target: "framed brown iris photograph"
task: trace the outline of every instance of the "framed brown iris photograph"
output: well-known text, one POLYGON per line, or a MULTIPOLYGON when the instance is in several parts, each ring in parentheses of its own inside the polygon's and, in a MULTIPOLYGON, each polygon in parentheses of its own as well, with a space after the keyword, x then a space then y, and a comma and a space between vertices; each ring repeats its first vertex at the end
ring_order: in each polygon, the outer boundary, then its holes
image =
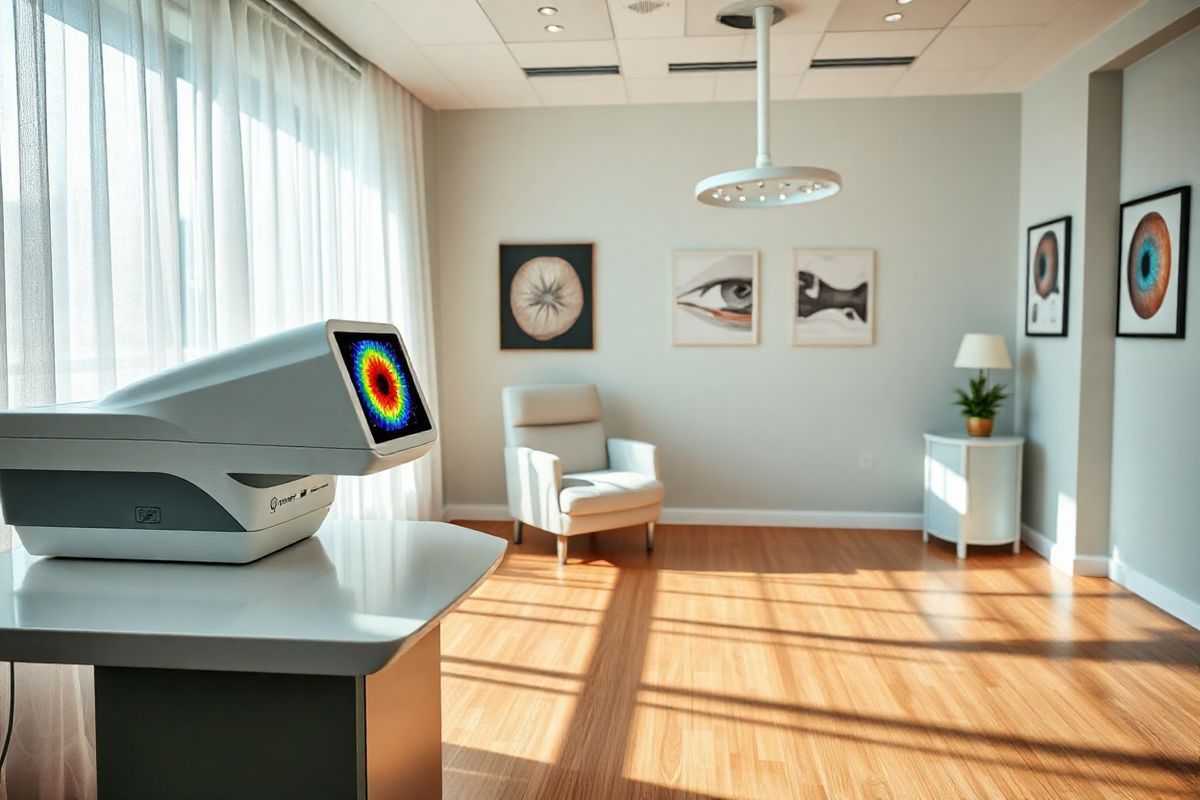
POLYGON ((1026 336, 1066 337, 1069 305, 1069 271, 1071 218, 1067 216, 1028 227, 1027 250, 1025 329, 1026 336))
POLYGON ((500 244, 500 349, 593 350, 593 244, 500 244))
POLYGON ((1124 203, 1120 206, 1120 260, 1118 266, 1117 336, 1128 337, 1184 338, 1185 328, 1188 241, 1191 187, 1183 186, 1124 203))

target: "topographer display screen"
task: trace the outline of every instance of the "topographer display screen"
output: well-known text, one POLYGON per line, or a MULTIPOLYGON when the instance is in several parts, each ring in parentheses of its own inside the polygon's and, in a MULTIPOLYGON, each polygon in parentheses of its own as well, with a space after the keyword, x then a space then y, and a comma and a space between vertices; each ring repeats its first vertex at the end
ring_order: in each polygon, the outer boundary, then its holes
POLYGON ((410 367, 406 360, 398 337, 391 333, 366 333, 335 331, 334 336, 342 359, 375 442, 381 443, 430 430, 432 426, 427 412, 421 402, 410 367))

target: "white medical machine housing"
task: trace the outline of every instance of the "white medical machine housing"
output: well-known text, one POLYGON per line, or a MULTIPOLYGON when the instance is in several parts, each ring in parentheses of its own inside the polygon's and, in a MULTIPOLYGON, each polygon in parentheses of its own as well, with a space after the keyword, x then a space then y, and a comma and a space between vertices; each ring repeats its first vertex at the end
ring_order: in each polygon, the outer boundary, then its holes
POLYGON ((240 563, 250 562, 314 534, 326 516, 335 494, 335 475, 367 475, 420 458, 436 440, 436 431, 398 332, 392 325, 332 320, 286 331, 174 367, 92 402, 0 411, 0 501, 6 522, 15 527, 26 549, 35 555, 240 563))

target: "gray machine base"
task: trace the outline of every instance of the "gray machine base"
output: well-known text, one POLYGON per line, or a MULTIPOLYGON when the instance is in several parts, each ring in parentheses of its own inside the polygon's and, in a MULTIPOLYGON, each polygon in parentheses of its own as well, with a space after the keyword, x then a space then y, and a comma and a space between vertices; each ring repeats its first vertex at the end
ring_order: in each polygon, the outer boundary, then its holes
POLYGON ((427 798, 441 798, 440 654, 439 631, 435 628, 396 661, 371 676, 324 676, 105 667, 95 668, 97 778, 99 800, 225 799, 248 800, 427 798))

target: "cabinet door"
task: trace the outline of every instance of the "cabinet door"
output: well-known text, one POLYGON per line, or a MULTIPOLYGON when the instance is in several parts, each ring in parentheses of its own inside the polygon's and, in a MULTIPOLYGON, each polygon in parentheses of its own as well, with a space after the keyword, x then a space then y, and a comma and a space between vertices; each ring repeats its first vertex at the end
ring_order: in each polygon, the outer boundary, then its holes
POLYGON ((1010 446, 977 446, 969 448, 967 479, 969 486, 969 500, 966 514, 961 524, 966 541, 973 544, 1004 543, 1013 541, 1016 529, 1016 491, 1019 448, 1010 446))
POLYGON ((960 532, 960 520, 967 510, 967 485, 964 473, 963 449, 960 445, 932 441, 927 444, 925 471, 925 493, 926 525, 928 530, 943 539, 957 540, 960 532))

